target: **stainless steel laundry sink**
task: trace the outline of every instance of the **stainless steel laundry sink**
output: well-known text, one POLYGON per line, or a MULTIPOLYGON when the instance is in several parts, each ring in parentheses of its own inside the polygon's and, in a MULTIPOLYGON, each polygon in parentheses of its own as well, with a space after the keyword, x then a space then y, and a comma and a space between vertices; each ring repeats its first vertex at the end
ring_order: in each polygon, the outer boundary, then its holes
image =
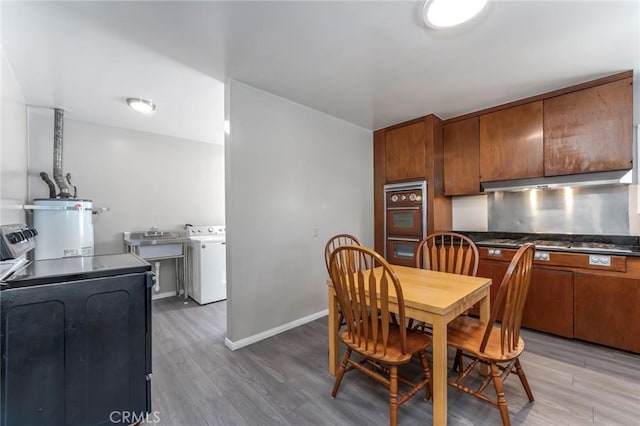
POLYGON ((185 235, 179 232, 169 231, 162 231, 152 228, 151 230, 143 232, 123 232, 123 238, 124 244, 128 247, 129 251, 133 251, 141 257, 148 260, 153 259, 172 258, 184 256, 185 246, 188 239, 185 235))

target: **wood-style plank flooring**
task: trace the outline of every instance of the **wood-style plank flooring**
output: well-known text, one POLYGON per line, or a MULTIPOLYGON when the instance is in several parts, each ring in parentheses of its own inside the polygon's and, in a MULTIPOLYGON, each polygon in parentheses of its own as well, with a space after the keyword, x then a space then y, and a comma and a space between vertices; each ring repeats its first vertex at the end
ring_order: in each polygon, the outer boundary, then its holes
MULTIPOLYGON (((356 372, 347 373, 336 399, 330 397, 334 379, 327 372, 327 318, 321 319, 236 351, 230 351, 224 345, 226 326, 226 301, 199 307, 193 300, 187 306, 175 298, 154 301, 153 324, 153 377, 152 384, 153 410, 158 411, 161 425, 388 425, 388 394, 384 387, 356 372)), ((521 359, 536 401, 530 405, 516 375, 510 377, 504 384, 512 424, 528 425, 640 425, 640 356, 586 343, 571 341, 525 330, 522 334, 527 346, 521 359)), ((498 425, 500 421, 499 410, 449 387, 449 425, 498 425)), ((432 424, 432 403, 416 396, 399 408, 399 425, 419 425, 432 424)))

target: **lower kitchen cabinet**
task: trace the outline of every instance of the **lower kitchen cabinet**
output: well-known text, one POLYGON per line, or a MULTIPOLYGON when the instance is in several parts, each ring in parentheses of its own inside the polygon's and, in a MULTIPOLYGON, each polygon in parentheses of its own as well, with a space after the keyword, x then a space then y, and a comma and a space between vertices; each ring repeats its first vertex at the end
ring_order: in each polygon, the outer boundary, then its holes
MULTIPOLYGON (((509 262, 497 262, 481 259, 479 263, 477 275, 478 277, 491 278, 492 282, 490 290, 490 294, 491 310, 493 311, 495 301, 500 285, 509 265, 509 262)), ((479 306, 476 305, 470 312, 479 316, 479 306)))
MULTIPOLYGON (((574 293, 573 272, 569 271, 546 269, 533 267, 532 278, 522 321, 523 327, 550 333, 569 338, 573 338, 573 317, 574 293)), ((495 304, 500 285, 510 262, 492 261, 481 259, 479 265, 477 276, 491 278, 492 282, 490 293, 492 311, 495 304)), ((477 306, 470 312, 474 314, 480 314, 477 306)))
POLYGON ((606 276, 592 274, 576 273, 574 279, 574 334, 575 338, 640 353, 640 316, 638 312, 640 305, 640 279, 606 276))
MULTIPOLYGON (((539 261, 533 265, 531 282, 522 320, 523 327, 569 338, 573 338, 600 344, 640 354, 640 316, 637 312, 640 308, 640 278, 632 278, 605 273, 593 272, 582 272, 558 268, 536 266, 539 261)), ((490 294, 492 314, 494 309, 500 285, 509 265, 508 257, 503 253, 502 259, 496 260, 481 257, 478 269, 477 276, 492 279, 490 294)), ((475 306, 470 313, 479 316, 479 307, 475 306)))
POLYGON ((528 328, 550 333, 565 337, 572 338, 574 334, 573 325, 574 285, 574 272, 539 268, 534 267, 532 271, 531 282, 522 319, 522 326, 528 328))

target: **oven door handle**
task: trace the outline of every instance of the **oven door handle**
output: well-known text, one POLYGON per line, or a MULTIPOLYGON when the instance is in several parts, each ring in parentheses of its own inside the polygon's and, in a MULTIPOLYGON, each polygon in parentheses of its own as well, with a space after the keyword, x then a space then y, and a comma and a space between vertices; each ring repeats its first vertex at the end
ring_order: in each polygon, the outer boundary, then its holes
POLYGON ((419 210, 422 208, 419 206, 409 206, 405 207, 387 207, 388 212, 389 211, 406 210, 419 210))
POLYGON ((413 242, 419 242, 420 240, 419 238, 415 238, 397 237, 387 237, 387 240, 390 241, 394 241, 413 242))

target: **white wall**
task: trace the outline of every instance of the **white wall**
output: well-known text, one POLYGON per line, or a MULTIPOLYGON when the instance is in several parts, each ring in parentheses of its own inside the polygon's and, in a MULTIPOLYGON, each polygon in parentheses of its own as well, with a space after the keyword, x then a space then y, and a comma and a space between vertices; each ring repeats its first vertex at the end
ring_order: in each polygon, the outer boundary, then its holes
MULTIPOLYGON (((78 198, 92 199, 95 207, 107 207, 111 210, 94 218, 95 254, 119 253, 123 251, 122 231, 144 231, 155 225, 163 230, 184 230, 184 224, 224 224, 224 146, 117 128, 109 127, 73 120, 72 112, 65 117, 63 155, 65 173, 71 173, 73 183, 78 187, 78 198)), ((53 148, 53 111, 29 107, 29 134, 30 156, 29 172, 30 198, 48 197, 48 188, 39 176, 40 171, 46 171, 52 178, 53 148)), ((173 262, 163 261, 161 267, 161 293, 175 289, 173 262)))
POLYGON ((373 245, 373 169, 372 132, 368 130, 232 80, 228 85, 226 98, 231 130, 226 142, 227 285, 228 289, 227 316, 227 345, 237 347, 259 338, 302 318, 320 315, 327 309, 326 269, 323 256, 324 246, 329 237, 339 232, 349 232, 361 237, 367 246, 373 245))
POLYGON ((1 161, 0 196, 2 207, 0 211, 0 224, 25 223, 25 216, 24 211, 10 207, 23 204, 27 201, 27 188, 26 184, 27 168, 27 133, 25 100, 3 49, 1 51, 1 84, 0 89, 1 95, 0 118, 0 157, 1 161))

